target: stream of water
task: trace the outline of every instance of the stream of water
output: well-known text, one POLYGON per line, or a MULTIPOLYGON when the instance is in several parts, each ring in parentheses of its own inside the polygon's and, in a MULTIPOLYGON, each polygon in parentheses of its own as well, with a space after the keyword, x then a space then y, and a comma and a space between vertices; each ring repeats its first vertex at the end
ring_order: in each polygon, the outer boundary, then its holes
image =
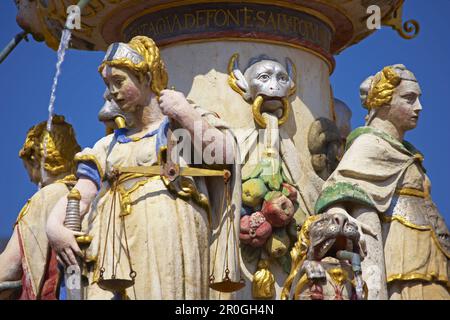
MULTIPOLYGON (((56 90, 58 82, 59 77, 61 72, 61 66, 64 60, 65 54, 69 44, 71 37, 71 30, 64 28, 62 32, 61 40, 59 46, 57 53, 56 72, 53 81, 51 92, 50 100, 48 108, 48 117, 46 129, 50 133, 52 129, 52 121, 54 114, 54 106, 56 98, 56 90)), ((46 173, 44 165, 45 165, 45 160, 47 156, 47 139, 45 139, 43 143, 44 155, 42 159, 41 168, 41 181, 45 180, 46 173)))

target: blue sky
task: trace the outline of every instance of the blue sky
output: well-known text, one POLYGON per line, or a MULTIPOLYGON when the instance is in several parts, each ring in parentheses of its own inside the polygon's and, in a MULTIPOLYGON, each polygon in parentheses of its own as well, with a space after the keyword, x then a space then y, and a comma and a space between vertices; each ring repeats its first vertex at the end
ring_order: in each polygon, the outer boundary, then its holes
MULTIPOLYGON (((417 128, 405 137, 425 154, 425 165, 432 182, 432 197, 448 223, 450 219, 450 198, 448 194, 450 175, 448 139, 450 131, 450 108, 448 94, 450 94, 450 42, 447 33, 450 28, 450 0, 407 0, 404 9, 404 18, 418 20, 422 28, 417 39, 407 41, 399 37, 393 29, 383 28, 367 39, 336 56, 337 66, 331 78, 335 95, 351 106, 353 113, 352 126, 362 126, 365 113, 359 102, 359 84, 368 76, 380 70, 383 66, 402 62, 417 75, 423 92, 422 103, 424 108, 417 128)), ((0 67, 0 123, 2 127, 0 138, 1 153, 0 162, 1 173, 0 184, 0 237, 9 237, 16 217, 24 203, 37 189, 29 180, 18 154, 28 129, 39 121, 46 120, 52 80, 55 71, 56 53, 41 43, 36 42, 31 38, 29 42, 22 42, 0 67)), ((97 67, 103 56, 103 52, 87 52, 70 50, 66 55, 58 88, 55 106, 56 113, 65 115, 66 119, 74 125, 81 147, 91 146, 104 135, 104 127, 97 119, 97 112, 102 104, 103 82, 97 72, 97 67)), ((12 1, 2 0, 0 4, 0 47, 4 47, 16 33, 21 31, 15 21, 16 9, 12 1)))

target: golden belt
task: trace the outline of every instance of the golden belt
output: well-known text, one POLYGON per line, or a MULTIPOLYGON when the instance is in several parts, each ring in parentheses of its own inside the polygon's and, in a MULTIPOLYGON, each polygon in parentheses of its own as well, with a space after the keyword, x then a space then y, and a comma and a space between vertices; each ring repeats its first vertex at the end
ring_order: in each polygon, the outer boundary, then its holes
POLYGON ((421 190, 412 188, 399 188, 395 190, 395 194, 398 195, 402 195, 413 196, 423 198, 425 199, 427 197, 425 192, 421 190))
POLYGON ((114 169, 110 179, 113 189, 118 191, 120 196, 121 216, 125 216, 131 214, 131 199, 130 195, 140 187, 151 181, 160 179, 172 194, 186 201, 191 199, 207 212, 209 222, 211 225, 211 207, 207 196, 198 191, 193 181, 186 177, 217 177, 222 176, 227 182, 231 175, 228 170, 216 170, 200 168, 186 167, 181 167, 178 174, 179 178, 177 182, 178 188, 174 185, 174 182, 164 175, 161 166, 155 165, 153 166, 119 167, 114 169), (132 179, 138 179, 141 178, 148 178, 146 179, 140 179, 129 188, 125 188, 123 184, 132 179))

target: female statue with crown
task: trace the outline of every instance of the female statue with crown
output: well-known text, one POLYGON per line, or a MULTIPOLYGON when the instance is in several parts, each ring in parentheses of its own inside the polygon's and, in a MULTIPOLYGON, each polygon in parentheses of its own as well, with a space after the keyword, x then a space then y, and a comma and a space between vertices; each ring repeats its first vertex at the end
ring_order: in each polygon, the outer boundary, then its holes
MULTIPOLYGON (((29 199, 19 214, 14 229, 13 234, 5 250, 0 256, 0 295, 3 287, 10 287, 16 281, 21 280, 21 289, 20 299, 58 299, 60 277, 55 254, 50 248, 45 232, 46 221, 52 209, 59 199, 67 195, 69 191, 76 183, 76 178, 73 174, 75 170, 74 155, 81 150, 75 138, 74 130, 71 125, 65 121, 63 116, 55 115, 52 120, 52 129, 49 133, 46 128, 48 122, 44 121, 34 126, 29 130, 24 144, 18 155, 22 159, 31 181, 40 186, 39 190, 29 199)), ((0 298, 8 298, 1 294, 0 298)))
MULTIPOLYGON (((232 155, 233 147, 225 143, 227 134, 217 116, 189 103, 182 93, 167 89, 168 75, 158 49, 152 39, 142 36, 136 36, 128 43, 114 43, 110 45, 99 70, 109 92, 108 98, 117 104, 123 115, 124 127, 98 141, 93 148, 87 148, 76 155, 78 183, 75 187, 81 194, 81 213, 85 232, 94 238, 86 254, 97 262, 88 273, 90 284, 84 298, 91 299, 109 299, 114 296, 99 285, 100 279, 134 279, 134 285, 126 290, 126 297, 133 299, 207 299, 209 295, 209 252, 211 236, 210 216, 206 178, 181 176, 181 191, 173 193, 171 182, 162 174, 147 175, 138 173, 140 169, 162 164, 169 125, 173 121, 194 136, 194 125, 201 124, 201 147, 205 147, 214 139, 223 142, 223 157, 219 162, 232 155), (188 199, 177 196, 184 193, 192 194, 188 199), (134 173, 126 172, 125 168, 134 168, 134 173)), ((48 222, 47 231, 50 242, 66 266, 76 263, 76 256, 80 251, 71 231, 63 226, 67 200, 63 197, 55 208, 48 222)), ((179 160, 180 164, 190 163, 183 153, 179 160)))
POLYGON ((413 145, 404 140, 405 131, 415 129, 422 106, 420 102, 421 90, 414 74, 402 65, 392 65, 384 68, 374 76, 367 78, 360 86, 362 104, 369 110, 365 126, 356 129, 347 138, 346 152, 337 168, 324 185, 321 194, 316 203, 316 213, 335 213, 339 212, 349 215, 349 219, 356 218, 363 232, 367 247, 367 255, 362 263, 363 277, 369 287, 369 299, 450 299, 449 289, 448 259, 450 255, 450 236, 444 221, 430 197, 430 182, 423 165, 423 156, 413 145))

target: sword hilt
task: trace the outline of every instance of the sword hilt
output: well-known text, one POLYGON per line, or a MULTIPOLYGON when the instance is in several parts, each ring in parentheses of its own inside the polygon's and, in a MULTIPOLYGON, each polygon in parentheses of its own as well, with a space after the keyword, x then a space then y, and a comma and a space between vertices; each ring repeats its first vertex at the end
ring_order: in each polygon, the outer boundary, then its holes
POLYGON ((73 231, 77 231, 77 232, 81 231, 81 227, 80 206, 81 194, 76 188, 72 188, 67 197, 68 201, 67 200, 66 215, 64 225, 69 229, 73 231))
MULTIPOLYGON (((77 257, 77 264, 67 267, 64 272, 64 281, 66 286, 67 298, 69 300, 83 300, 84 293, 83 292, 82 259, 79 257, 77 257)), ((73 231, 81 231, 80 202, 81 198, 81 194, 76 188, 72 188, 67 196, 67 200, 66 215, 64 223, 65 227, 73 231)))

